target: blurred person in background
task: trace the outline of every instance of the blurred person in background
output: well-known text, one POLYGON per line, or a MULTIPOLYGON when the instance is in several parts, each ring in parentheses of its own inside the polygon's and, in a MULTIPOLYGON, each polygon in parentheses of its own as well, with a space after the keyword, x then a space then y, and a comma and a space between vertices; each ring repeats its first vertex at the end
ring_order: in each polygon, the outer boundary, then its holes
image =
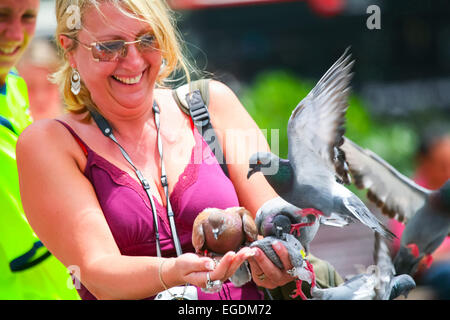
MULTIPOLYGON (((450 130, 444 126, 434 126, 427 130, 422 135, 416 157, 417 165, 414 180, 419 185, 432 190, 440 188, 450 177, 450 130)), ((418 284, 430 287, 438 299, 450 299, 450 237, 447 237, 441 245, 431 256, 431 258, 424 257, 415 276, 418 284)), ((400 245, 400 238, 405 226, 401 223, 391 218, 390 225, 392 230, 399 238, 393 242, 393 249, 395 255, 398 250, 400 245)))
POLYGON ((14 67, 22 56, 35 32, 36 19, 39 7, 39 0, 0 0, 0 169, 0 299, 79 299, 76 292, 71 286, 67 269, 44 247, 29 225, 23 211, 20 198, 18 177, 15 153, 16 143, 19 135, 31 122, 26 84, 14 67))
POLYGON ((39 38, 33 40, 21 59, 17 66, 20 75, 25 81, 27 85, 30 104, 30 109, 31 115, 34 121, 46 118, 54 118, 60 115, 63 111, 62 100, 60 96, 58 86, 50 82, 48 78, 50 74, 54 73, 57 69, 59 65, 59 60, 56 49, 49 40, 39 38))

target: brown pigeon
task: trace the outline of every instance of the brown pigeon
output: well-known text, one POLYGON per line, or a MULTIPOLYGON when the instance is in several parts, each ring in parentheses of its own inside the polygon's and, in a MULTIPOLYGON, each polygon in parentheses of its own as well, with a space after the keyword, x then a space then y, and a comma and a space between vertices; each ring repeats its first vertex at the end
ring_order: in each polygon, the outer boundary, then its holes
POLYGON ((195 220, 193 225, 192 242, 196 252, 213 256, 222 255, 230 251, 237 251, 247 242, 252 242, 256 240, 258 234, 256 226, 250 212, 243 207, 231 207, 224 210, 213 208, 208 208, 199 213, 195 220))

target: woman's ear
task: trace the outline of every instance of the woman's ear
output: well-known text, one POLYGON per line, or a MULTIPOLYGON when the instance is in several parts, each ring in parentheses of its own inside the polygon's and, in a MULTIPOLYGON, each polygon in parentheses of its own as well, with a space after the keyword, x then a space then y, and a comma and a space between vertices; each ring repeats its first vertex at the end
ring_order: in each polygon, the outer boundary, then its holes
POLYGON ((73 51, 69 51, 70 48, 72 48, 74 40, 71 39, 65 35, 59 35, 58 39, 59 41, 60 46, 63 48, 68 61, 69 61, 70 65, 75 68, 76 66, 75 60, 73 56, 73 51))
POLYGON ((69 36, 63 35, 59 35, 58 39, 59 41, 59 43, 64 50, 68 50, 71 47, 73 40, 68 37, 69 36))

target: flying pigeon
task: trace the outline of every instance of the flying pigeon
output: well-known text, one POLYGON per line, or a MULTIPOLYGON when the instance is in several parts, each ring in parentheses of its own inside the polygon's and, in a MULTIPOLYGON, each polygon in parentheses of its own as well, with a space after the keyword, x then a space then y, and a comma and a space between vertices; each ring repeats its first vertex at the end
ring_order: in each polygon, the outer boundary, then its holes
POLYGON ((294 235, 300 242, 305 249, 307 255, 309 252, 309 244, 314 238, 321 224, 337 226, 341 227, 348 224, 348 221, 342 219, 338 216, 333 214, 330 218, 322 216, 313 209, 301 209, 289 203, 279 196, 264 203, 257 212, 255 221, 259 234, 263 236, 275 236, 280 238, 279 231, 274 223, 274 219, 279 216, 283 216, 288 220, 289 226, 289 230, 283 230, 286 232, 294 235))
MULTIPOLYGON (((230 251, 237 251, 248 243, 255 241, 258 235, 255 223, 250 212, 243 207, 231 207, 224 210, 213 208, 208 208, 199 213, 195 220, 193 225, 192 240, 193 245, 197 253, 209 256, 220 261, 220 257, 230 251)), ((247 261, 245 261, 230 279, 235 286, 239 287, 251 280, 251 274, 249 270, 247 261)))
POLYGON ((384 214, 406 224, 401 239, 401 246, 394 260, 394 264, 397 274, 407 274, 414 275, 421 259, 425 257, 427 263, 431 264, 431 254, 438 248, 450 231, 450 179, 439 189, 434 191, 421 187, 405 176, 400 173, 380 157, 371 151, 360 147, 345 137, 342 147, 345 153, 349 168, 357 187, 361 189, 368 189, 367 197, 379 207, 384 214))
POLYGON ((390 239, 396 236, 384 226, 380 222, 368 209, 360 199, 339 182, 350 183, 350 177, 345 159, 345 154, 340 148, 343 141, 345 114, 348 107, 347 102, 350 89, 349 84, 352 75, 350 71, 353 64, 347 51, 335 62, 306 97, 299 103, 292 113, 288 123, 288 159, 281 159, 271 152, 259 152, 252 155, 249 161, 250 166, 247 178, 256 172, 261 171, 269 183, 283 199, 300 208, 312 208, 319 211, 328 218, 334 212, 345 219, 358 220, 375 231, 390 239))

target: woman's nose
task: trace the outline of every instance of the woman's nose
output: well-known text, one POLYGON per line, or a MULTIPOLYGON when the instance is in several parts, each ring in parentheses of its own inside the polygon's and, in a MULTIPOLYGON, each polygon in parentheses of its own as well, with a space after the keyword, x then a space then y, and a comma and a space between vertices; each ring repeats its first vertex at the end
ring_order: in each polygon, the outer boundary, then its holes
POLYGON ((128 44, 126 48, 125 55, 121 60, 122 66, 126 67, 132 70, 135 70, 141 67, 145 64, 145 61, 141 53, 138 49, 136 44, 128 44))

